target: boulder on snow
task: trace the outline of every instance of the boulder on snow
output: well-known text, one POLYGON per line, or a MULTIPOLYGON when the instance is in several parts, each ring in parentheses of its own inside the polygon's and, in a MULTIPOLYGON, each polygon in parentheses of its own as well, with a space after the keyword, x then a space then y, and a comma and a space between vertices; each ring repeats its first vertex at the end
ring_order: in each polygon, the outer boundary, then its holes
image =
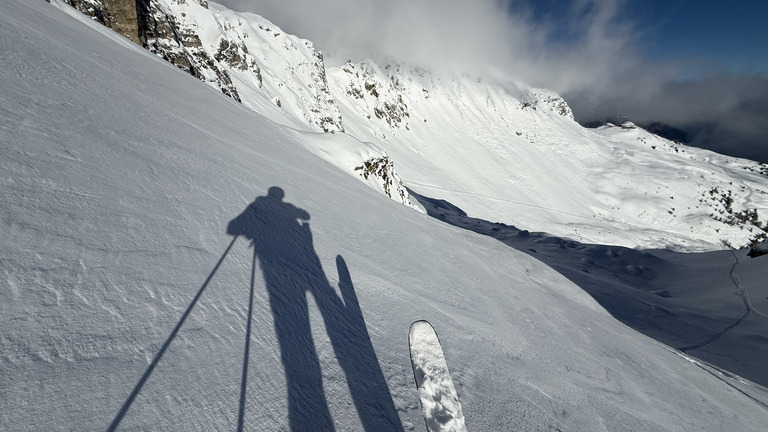
POLYGON ((751 245, 748 255, 753 258, 764 255, 768 254, 768 239, 763 239, 761 242, 757 242, 751 245))

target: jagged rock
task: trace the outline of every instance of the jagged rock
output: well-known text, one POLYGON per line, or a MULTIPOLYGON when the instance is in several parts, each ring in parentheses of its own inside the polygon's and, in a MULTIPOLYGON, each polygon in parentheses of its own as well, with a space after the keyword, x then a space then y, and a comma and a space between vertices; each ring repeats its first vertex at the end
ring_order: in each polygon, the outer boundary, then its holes
POLYGON ((314 84, 314 99, 311 111, 317 114, 325 111, 325 115, 318 116, 318 122, 322 129, 326 132, 344 131, 341 119, 341 115, 336 106, 336 102, 329 89, 327 78, 325 70, 324 59, 322 53, 313 49, 312 43, 306 40, 306 46, 314 51, 314 62, 313 66, 310 70, 310 75, 314 84))
POLYGON ((394 164, 387 155, 371 158, 363 162, 363 164, 354 168, 366 180, 373 180, 382 188, 385 195, 410 207, 414 207, 410 200, 410 196, 398 176, 394 168, 394 164))
POLYGON ((748 254, 749 256, 754 258, 759 256, 768 255, 768 240, 764 239, 760 242, 756 242, 751 245, 750 250, 748 254))
POLYGON ((573 111, 566 101, 556 93, 550 90, 535 88, 529 89, 528 101, 523 102, 523 108, 531 108, 535 109, 540 106, 546 108, 555 113, 564 117, 574 120, 573 111))
MULTIPOLYGON (((218 88, 225 94, 241 102, 241 100, 228 72, 204 48, 194 26, 186 25, 183 14, 174 14, 164 9, 163 4, 156 0, 63 0, 70 5, 108 27, 125 36, 183 70, 198 78, 218 88)), ((174 0, 170 4, 187 7, 197 7, 208 10, 208 3, 204 0, 174 0)), ((244 61, 238 58, 238 62, 244 61)))
MULTIPOLYGON (((405 88, 399 75, 400 69, 389 66, 385 67, 386 72, 381 70, 377 65, 371 62, 365 61, 358 65, 348 62, 340 68, 347 74, 347 81, 345 89, 345 93, 365 103, 368 115, 386 122, 391 131, 399 129, 408 129, 408 120, 411 114, 403 97, 405 88)), ((426 93, 428 98, 428 91, 423 89, 426 93)))
POLYGON ((139 26, 137 10, 137 0, 64 0, 64 1, 83 13, 91 17, 95 20, 137 43, 141 43, 139 37, 139 26))

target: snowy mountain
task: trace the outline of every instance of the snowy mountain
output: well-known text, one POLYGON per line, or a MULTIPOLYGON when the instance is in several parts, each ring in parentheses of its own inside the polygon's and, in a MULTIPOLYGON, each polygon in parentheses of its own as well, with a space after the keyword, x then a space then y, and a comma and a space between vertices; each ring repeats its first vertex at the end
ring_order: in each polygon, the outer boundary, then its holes
MULTIPOLYGON (((319 57, 297 38, 284 37, 313 62, 291 74, 258 59, 274 47, 233 44, 252 72, 237 74, 207 50, 227 26, 197 27, 200 48, 194 56, 170 44, 195 68, 183 68, 57 2, 12 0, 0 16, 0 199, 2 203, 0 306, 0 425, 7 430, 421 430, 422 420, 407 350, 407 328, 416 319, 427 319, 438 329, 469 430, 565 430, 604 431, 763 430, 768 418, 768 389, 643 336, 617 321, 586 292, 542 262, 490 238, 450 226, 383 196, 373 188, 408 203, 391 168, 393 160, 404 184, 449 201, 478 216, 571 237, 606 238, 617 244, 667 244, 689 249, 718 247, 720 239, 743 245, 763 222, 766 177, 760 165, 674 145, 626 124, 585 131, 571 120, 566 105, 552 93, 520 86, 514 89, 462 76, 442 77, 402 66, 381 67, 368 61, 326 70, 323 76, 343 124, 334 133, 321 132, 330 102, 320 88, 306 84, 319 57), (216 81, 227 73, 236 93, 216 81), (676 209, 660 222, 651 218, 666 213, 673 200, 676 209), (354 86, 363 97, 339 95, 354 86), (261 74, 261 89, 254 77, 253 58, 261 74), (702 214, 685 208, 698 201, 702 214), (313 118, 312 103, 325 107, 313 118), (686 233, 682 219, 697 229, 686 233)), ((147 1, 143 5, 189 6, 177 16, 201 19, 192 10, 242 18, 244 29, 279 32, 260 18, 177 1, 147 1)), ((173 25, 171 33, 180 39, 196 39, 173 25)), ((760 277, 738 273, 745 286, 760 277)))
MULTIPOLYGON (((702 251, 744 246, 766 237, 768 226, 768 165, 728 157, 668 141, 629 124, 587 130, 576 123, 566 102, 553 92, 524 85, 398 65, 378 65, 370 60, 327 68, 311 42, 286 34, 261 16, 231 11, 217 4, 193 0, 148 0, 140 11, 135 29, 121 33, 251 108, 281 123, 305 130, 347 133, 351 138, 326 139, 321 147, 311 145, 307 148, 356 176, 363 174, 365 180, 394 199, 411 205, 401 181, 414 190, 450 201, 476 217, 585 242, 644 248, 668 248, 684 251, 702 251)), ((66 0, 104 24, 120 2, 133 4, 132 0, 66 0)))

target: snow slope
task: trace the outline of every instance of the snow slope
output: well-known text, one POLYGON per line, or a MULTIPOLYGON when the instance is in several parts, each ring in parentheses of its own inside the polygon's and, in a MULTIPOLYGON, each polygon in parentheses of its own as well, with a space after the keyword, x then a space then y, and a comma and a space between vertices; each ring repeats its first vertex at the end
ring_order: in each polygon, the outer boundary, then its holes
POLYGON ((438 329, 470 431, 525 430, 763 430, 768 417, 766 389, 717 371, 624 327, 580 289, 543 264, 492 239, 447 226, 382 196, 306 149, 316 137, 278 125, 144 51, 137 50, 41 1, 12 1, 5 3, 0 18, 0 197, 2 203, 0 303, 0 425, 6 430, 103 430, 111 425, 130 430, 317 430, 320 421, 337 430, 417 430, 422 423, 407 352, 407 328, 414 319, 427 319, 438 329), (238 219, 252 203, 264 213, 238 219), (309 412, 300 401, 316 404, 309 412))
MULTIPOLYGON (((629 124, 587 130, 576 123, 566 102, 553 92, 502 79, 479 78, 445 71, 431 71, 395 64, 381 65, 368 60, 329 68, 312 42, 287 34, 261 16, 235 12, 202 0, 148 0, 145 4, 159 29, 145 36, 147 49, 189 71, 204 81, 278 123, 304 130, 336 132, 319 147, 307 148, 357 177, 364 173, 367 182, 399 202, 411 204, 399 181, 418 192, 455 203, 471 216, 580 241, 638 248, 668 248, 681 251, 705 251, 744 246, 768 234, 768 165, 675 144, 629 124), (396 166, 399 176, 391 177, 396 166)), ((94 15, 93 7, 108 10, 110 3, 103 0, 65 0, 94 15)))
POLYGON ((541 233, 533 233, 510 226, 469 217, 460 209, 447 202, 413 194, 424 206, 428 214, 444 222, 492 237, 543 262, 585 290, 613 316, 630 327, 663 343, 763 385, 768 385, 768 371, 765 367, 765 360, 768 356, 768 283, 768 256, 750 257, 747 249, 690 254, 663 250, 636 250, 621 247, 580 243, 541 233))
POLYGON ((330 86, 339 103, 347 132, 358 137, 377 136, 379 144, 396 162, 400 174, 408 188, 429 196, 444 199, 464 209, 470 216, 586 242, 641 248, 669 248, 685 251, 723 249, 723 241, 737 248, 766 233, 768 210, 768 166, 676 144, 631 125, 586 129, 575 122, 566 102, 552 92, 516 84, 449 74, 432 74, 422 70, 395 65, 382 68, 370 61, 357 65, 349 63, 329 71, 330 86))

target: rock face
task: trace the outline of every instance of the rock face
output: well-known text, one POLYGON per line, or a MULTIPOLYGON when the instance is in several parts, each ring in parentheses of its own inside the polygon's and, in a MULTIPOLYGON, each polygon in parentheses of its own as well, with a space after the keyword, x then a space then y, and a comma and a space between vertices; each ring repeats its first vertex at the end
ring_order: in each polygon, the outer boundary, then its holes
POLYGON ((535 89, 537 101, 546 108, 564 117, 574 120, 573 112, 564 99, 554 92, 542 89, 535 89))
POLYGON ((392 66, 386 66, 384 71, 372 62, 363 62, 358 65, 349 62, 340 68, 347 75, 341 75, 348 80, 346 87, 346 95, 359 100, 365 104, 366 116, 370 117, 371 113, 376 119, 382 120, 392 129, 408 129, 410 115, 407 104, 403 101, 403 93, 405 89, 401 81, 401 77, 398 73, 399 69, 392 66), (386 72, 394 68, 390 74, 386 72))
MULTIPOLYGON (((236 42, 222 39, 218 48, 225 47, 227 56, 219 50, 212 54, 203 44, 197 32, 196 26, 187 19, 189 15, 184 13, 172 14, 165 11, 156 0, 151 0, 137 3, 140 19, 140 39, 144 47, 199 79, 212 84, 225 94, 240 102, 242 101, 225 65, 234 64, 240 66, 244 63, 251 68, 257 77, 261 72, 253 59, 249 64, 247 58, 248 54, 236 42)), ((176 5, 208 10, 207 3, 192 3, 185 0, 176 0, 176 5)), ((173 4, 173 0, 169 4, 173 4)))
POLYGON ((283 33, 276 27, 260 17, 250 16, 247 20, 238 14, 228 10, 212 10, 204 0, 62 0, 86 15, 132 40, 176 66, 238 101, 254 107, 253 101, 243 100, 242 92, 263 92, 279 106, 284 108, 286 100, 292 103, 285 107, 299 114, 304 122, 322 132, 344 132, 341 115, 328 87, 322 53, 315 50, 311 42, 283 33), (270 74, 265 87, 259 62, 268 63, 271 70, 288 72, 270 74))
MULTIPOLYGON (((172 14, 157 0, 63 0, 68 4, 135 42, 199 79, 219 88, 223 93, 239 101, 240 97, 224 64, 232 58, 237 58, 237 63, 245 63, 257 76, 260 70, 254 61, 248 62, 242 57, 248 53, 231 49, 226 52, 230 57, 222 56, 218 59, 212 56, 203 46, 195 26, 186 21, 187 13, 172 14)), ((174 6, 185 7, 196 13, 200 13, 194 9, 208 10, 207 1, 168 0, 167 9, 174 6)), ((221 41, 229 47, 231 41, 221 41)))
POLYGON ((138 16, 139 3, 144 4, 142 1, 132 0, 63 0, 83 13, 93 18, 97 21, 136 43, 141 44, 138 16))
POLYGON ((382 188, 385 195, 408 206, 412 206, 408 192, 403 186, 394 168, 393 162, 386 156, 372 158, 364 161, 363 164, 354 168, 366 181, 373 178, 377 179, 382 188))

